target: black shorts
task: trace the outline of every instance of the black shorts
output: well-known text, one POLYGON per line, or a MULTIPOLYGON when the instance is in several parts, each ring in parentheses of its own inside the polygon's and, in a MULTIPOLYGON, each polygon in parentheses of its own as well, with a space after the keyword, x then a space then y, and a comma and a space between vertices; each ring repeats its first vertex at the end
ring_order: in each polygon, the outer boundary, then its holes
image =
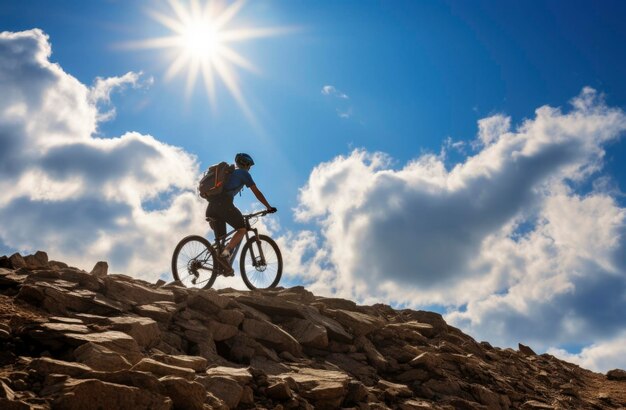
POLYGON ((216 238, 220 237, 226 234, 226 222, 235 229, 240 229, 245 227, 245 224, 243 216, 239 209, 234 206, 233 202, 233 198, 229 197, 217 198, 210 201, 207 207, 206 216, 216 219, 210 224, 215 233, 216 238))

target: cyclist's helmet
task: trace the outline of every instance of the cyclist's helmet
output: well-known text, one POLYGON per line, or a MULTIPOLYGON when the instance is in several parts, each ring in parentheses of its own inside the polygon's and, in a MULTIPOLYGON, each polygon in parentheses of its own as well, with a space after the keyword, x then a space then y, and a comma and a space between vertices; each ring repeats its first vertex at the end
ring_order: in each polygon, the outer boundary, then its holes
POLYGON ((251 166, 255 164, 251 156, 245 153, 238 153, 235 157, 235 163, 240 166, 251 166))

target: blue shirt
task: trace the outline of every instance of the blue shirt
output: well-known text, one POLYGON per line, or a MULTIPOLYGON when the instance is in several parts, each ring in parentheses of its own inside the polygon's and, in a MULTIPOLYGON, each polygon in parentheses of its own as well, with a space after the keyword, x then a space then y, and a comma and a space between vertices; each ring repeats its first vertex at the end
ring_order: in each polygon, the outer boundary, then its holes
POLYGON ((242 189, 244 185, 249 188, 255 184, 249 172, 244 169, 238 168, 233 171, 224 188, 225 192, 233 197, 242 189))

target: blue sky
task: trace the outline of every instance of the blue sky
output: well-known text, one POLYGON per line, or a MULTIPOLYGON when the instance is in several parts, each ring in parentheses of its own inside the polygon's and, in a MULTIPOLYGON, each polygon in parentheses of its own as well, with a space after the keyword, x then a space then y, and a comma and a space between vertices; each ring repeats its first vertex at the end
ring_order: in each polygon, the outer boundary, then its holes
MULTIPOLYGON (((475 337, 513 346, 518 340, 600 370, 624 354, 619 348, 626 339, 626 322, 602 310, 618 311, 626 305, 624 202, 626 141, 622 121, 626 104, 624 3, 619 1, 475 2, 249 1, 227 27, 281 27, 283 34, 233 43, 232 49, 250 61, 259 72, 233 69, 255 120, 248 118, 224 83, 217 79, 214 107, 199 80, 190 94, 185 93, 185 70, 168 81, 164 76, 172 60, 171 50, 128 48, 128 43, 171 34, 169 29, 150 16, 151 10, 174 14, 165 1, 5 1, 0 8, 0 32, 17 33, 39 28, 48 37, 25 35, 33 52, 46 43, 53 49, 40 70, 18 72, 17 65, 4 64, 5 115, 0 129, 6 156, 0 174, 11 194, 1 205, 0 253, 46 249, 56 258, 86 265, 107 258, 116 270, 150 279, 167 273, 170 242, 190 232, 206 233, 201 205, 191 195, 198 171, 242 151, 252 154, 257 162, 252 175, 279 213, 268 226, 290 259, 285 284, 306 284, 315 292, 372 302, 434 309, 475 337), (84 100, 61 120, 50 121, 55 112, 30 115, 51 88, 84 100), (48 129, 32 130, 61 123, 78 137, 71 144, 48 129), (51 180, 41 195, 31 193, 37 171, 51 180), (45 78, 53 72, 58 80, 37 88, 21 77, 45 78), (39 141, 43 158, 32 154, 18 141, 39 141), (148 265, 141 260, 144 254, 162 254, 148 265), (537 326, 536 316, 555 321, 549 326, 537 326), (12 114, 27 106, 24 122, 12 114), (524 323, 526 330, 510 331, 512 323, 524 323), (612 296, 612 306, 592 302, 612 296), (62 75, 46 64, 57 63, 62 75), (580 239, 570 224, 585 234, 580 239)), ((21 39, 5 34, 4 61, 23 61, 13 45, 21 39)), ((248 191, 237 201, 244 210, 256 206, 248 191)))

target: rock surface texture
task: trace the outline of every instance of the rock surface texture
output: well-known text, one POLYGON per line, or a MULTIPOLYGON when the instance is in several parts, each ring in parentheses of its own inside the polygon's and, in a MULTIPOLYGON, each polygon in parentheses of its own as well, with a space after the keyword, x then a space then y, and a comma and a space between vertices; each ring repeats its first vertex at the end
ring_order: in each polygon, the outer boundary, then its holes
POLYGON ((485 342, 478 342, 447 324, 439 314, 423 311, 395 310, 386 305, 360 306, 348 300, 318 297, 301 287, 263 291, 213 290, 188 289, 177 283, 153 284, 127 276, 108 274, 105 262, 99 262, 90 273, 49 259, 43 251, 33 255, 0 257, 0 409, 339 409, 617 409, 626 407, 626 372, 615 368, 606 377, 520 345, 518 350, 496 348, 485 342))

